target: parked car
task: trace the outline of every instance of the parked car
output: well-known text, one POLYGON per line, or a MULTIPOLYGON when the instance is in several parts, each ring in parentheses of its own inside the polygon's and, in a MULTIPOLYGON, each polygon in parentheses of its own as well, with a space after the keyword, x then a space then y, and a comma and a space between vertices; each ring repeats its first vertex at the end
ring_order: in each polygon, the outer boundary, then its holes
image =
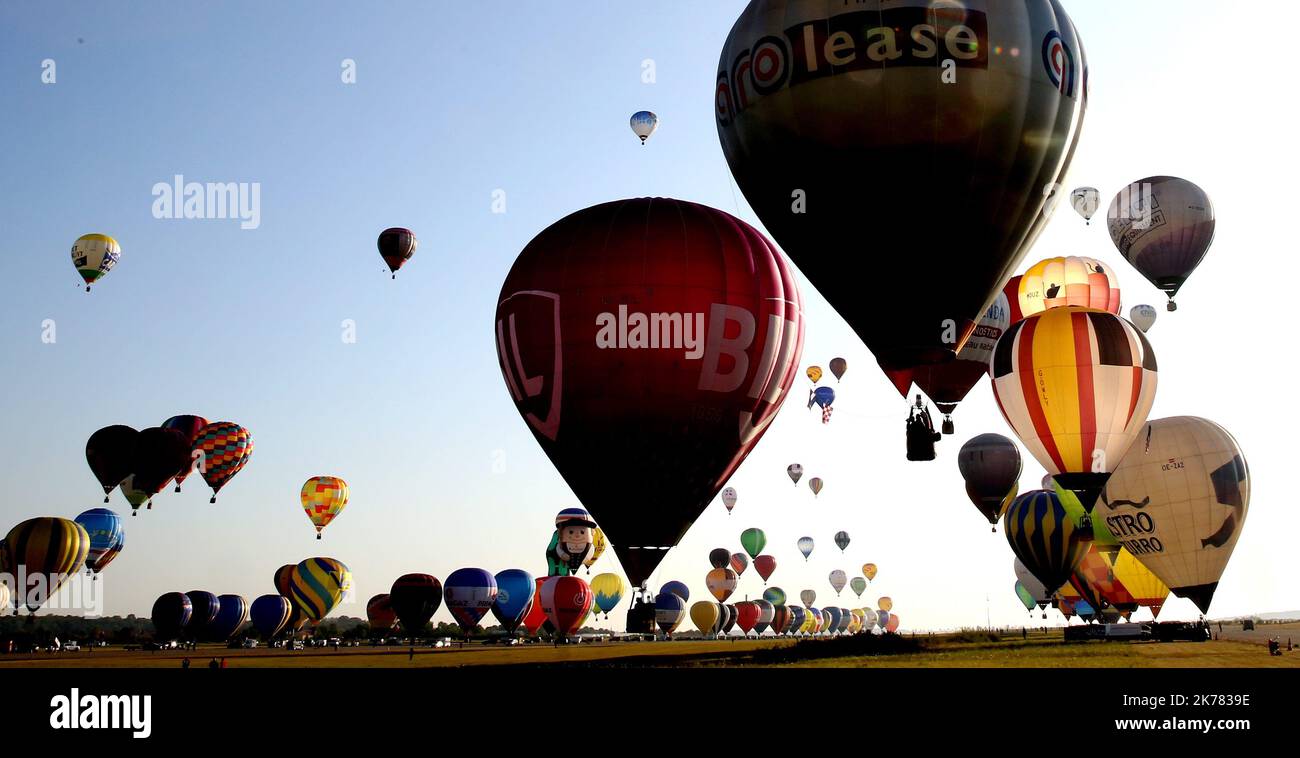
POLYGON ((78 652, 82 649, 77 641, 68 641, 62 645, 62 650, 66 652, 78 652))

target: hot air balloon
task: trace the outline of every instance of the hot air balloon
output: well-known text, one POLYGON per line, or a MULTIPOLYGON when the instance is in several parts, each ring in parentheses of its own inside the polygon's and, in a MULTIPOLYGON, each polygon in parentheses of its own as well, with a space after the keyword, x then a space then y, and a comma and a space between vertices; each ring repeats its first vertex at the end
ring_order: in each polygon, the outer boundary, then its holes
POLYGON ((830 572, 828 580, 838 596, 847 583, 847 574, 842 570, 837 569, 830 572))
POLYGON ((118 243, 113 237, 102 234, 87 234, 78 238, 71 249, 72 262, 85 283, 89 293, 91 285, 107 274, 121 258, 121 249, 118 243))
POLYGON ((592 548, 587 558, 583 560, 583 565, 588 569, 587 573, 590 574, 590 568, 602 555, 608 545, 608 541, 604 533, 599 527, 595 527, 592 531, 592 548))
POLYGON ((1021 582, 1017 581, 1014 587, 1015 593, 1025 607, 1031 614, 1036 606, 1035 599, 1024 586, 1021 582))
POLYGON ((1113 556, 1102 555, 1110 562, 1111 570, 1117 582, 1121 583, 1128 591, 1135 606, 1149 608, 1154 618, 1158 616, 1170 592, 1169 587, 1126 549, 1122 549, 1113 556))
POLYGON ((393 280, 397 270, 401 268, 414 254, 418 246, 418 241, 414 232, 409 229, 400 227, 387 228, 380 233, 377 242, 378 251, 390 270, 393 280))
POLYGON ((179 592, 168 592, 158 597, 153 605, 151 613, 151 619, 155 629, 155 639, 160 641, 171 640, 179 638, 191 620, 192 607, 190 598, 179 592))
POLYGON ((794 463, 787 467, 787 473, 789 477, 796 486, 803 473, 803 468, 799 463, 794 463))
POLYGON ((742 602, 736 604, 737 616, 737 623, 746 637, 749 634, 757 623, 761 612, 759 606, 753 602, 742 602))
POLYGON ((308 479, 301 488, 300 498, 303 509, 317 530, 317 539, 321 539, 321 533, 344 508, 348 504, 349 492, 348 485, 343 479, 332 476, 315 476, 308 479))
POLYGON ((806 536, 799 538, 797 545, 799 550, 804 556, 807 561, 814 549, 815 543, 813 537, 806 536))
POLYGON ((806 589, 800 592, 801 601, 805 608, 811 608, 816 599, 816 592, 811 589, 806 589))
POLYGON ((298 563, 290 575, 290 598, 298 610, 310 621, 319 621, 329 614, 351 589, 352 575, 347 566, 336 559, 324 557, 313 557, 298 563))
POLYGON ((706 585, 711 594, 720 602, 725 602, 735 590, 738 580, 737 574, 729 568, 713 568, 706 576, 706 585))
POLYGON ((1017 557, 1012 566, 1019 585, 1024 587, 1035 600, 1040 609, 1045 609, 1050 602, 1053 592, 1048 590, 1024 565, 1017 557))
POLYGON ((490 609, 493 615, 507 633, 513 635, 527 613, 533 600, 536 579, 528 572, 518 569, 508 569, 497 573, 494 577, 497 587, 497 592, 490 609))
POLYGON ((782 588, 773 586, 764 590, 762 598, 770 603, 774 606, 782 606, 786 604, 787 598, 785 591, 782 588))
POLYGON ((808 379, 814 384, 818 383, 821 379, 823 375, 822 369, 818 366, 810 366, 805 373, 808 379))
POLYGON ((1091 187, 1081 187, 1072 191, 1070 197, 1071 206, 1089 225, 1091 218, 1100 207, 1101 197, 1098 189, 1091 187))
POLYGON ((1151 305, 1141 304, 1133 307, 1130 311, 1129 318, 1131 322, 1145 333, 1149 332, 1156 322, 1158 311, 1151 305))
POLYGON ((877 625, 878 616, 875 610, 868 608, 863 608, 864 622, 864 627, 868 632, 877 625))
POLYGON ((786 628, 789 633, 794 634, 802 633, 804 627, 808 619, 808 614, 805 608, 801 606, 789 606, 790 620, 786 628))
POLYGON ((777 567, 776 559, 770 555, 760 555, 754 559, 753 565, 765 584, 777 567))
MULTIPOLYGON (((471 634, 482 618, 492 606, 498 593, 498 588, 493 575, 485 570, 478 568, 461 568, 451 573, 446 579, 443 592, 446 606, 467 637, 471 634)), ((590 597, 582 615, 585 616, 591 605, 590 597)))
POLYGON ((1105 490, 1103 520, 1121 544, 1179 596, 1190 600, 1207 614, 1220 577, 1237 543, 1250 503, 1250 474, 1244 454, 1231 434, 1216 423, 1199 417, 1181 416, 1149 421, 1141 431, 1137 441, 1120 462, 1105 490))
POLYGON ((720 211, 676 200, 648 198, 607 203, 574 213, 540 233, 518 257, 502 288, 495 319, 498 354, 507 388, 535 437, 581 502, 603 504, 594 516, 609 537, 631 584, 640 586, 743 461, 777 413, 797 370, 803 339, 802 303, 792 271, 773 246, 748 225, 720 211), (640 483, 633 489, 624 487, 629 477, 640 483), (610 491, 625 492, 611 501, 610 491))
POLYGON ((877 574, 878 570, 876 565, 872 563, 863 564, 862 571, 863 575, 869 582, 874 580, 877 574))
POLYGON ((995 525, 1017 493, 1022 464, 1019 450, 1011 440, 999 434, 987 433, 975 437, 965 443, 958 454, 958 468, 965 482, 968 497, 990 524, 995 525))
POLYGON ((842 620, 842 609, 835 607, 829 607, 823 610, 829 614, 829 621, 826 628, 827 632, 832 634, 838 631, 839 626, 842 620))
POLYGON ((594 597, 594 605, 607 615, 621 600, 626 590, 626 586, 623 580, 619 575, 611 573, 603 573, 593 578, 590 584, 594 597))
POLYGON ((740 541, 742 546, 750 558, 756 558, 762 551, 766 545, 766 538, 765 534, 761 529, 755 528, 749 528, 742 532, 740 536, 740 541))
POLYGON ((676 593, 662 592, 655 599, 655 621, 665 636, 670 637, 680 624, 686 614, 685 600, 676 593))
POLYGON ((730 562, 730 552, 725 548, 716 548, 709 552, 709 562, 713 568, 724 568, 728 566, 730 562))
POLYGON ((105 504, 109 501, 108 495, 131 474, 134 461, 134 449, 138 432, 129 426, 114 425, 99 429, 88 439, 85 451, 88 464, 105 493, 105 504))
POLYGON ((728 514, 733 510, 738 498, 737 491, 733 488, 729 487, 722 490, 721 497, 728 514))
POLYGON ((738 576, 743 574, 748 567, 749 563, 748 556, 744 553, 738 552, 732 554, 730 560, 730 567, 738 576))
POLYGON ((291 585, 292 577, 296 564, 285 564, 278 568, 273 575, 273 584, 279 594, 287 598, 291 598, 292 592, 291 585))
POLYGON ((202 453, 202 476, 213 491, 210 502, 215 503, 217 494, 247 463, 251 456, 254 447, 251 435, 245 428, 231 422, 214 422, 205 427, 194 442, 193 449, 202 453))
POLYGON ((880 611, 887 612, 892 612, 893 608, 892 598, 885 596, 878 598, 877 607, 880 611))
POLYGON ((1121 299, 1117 275, 1105 264, 1089 257, 1056 257, 1043 260, 1030 267, 1022 277, 1018 295, 1021 314, 1027 317, 1051 308, 1074 306, 1106 311, 1118 316, 1121 305, 1121 299))
POLYGON ((890 633, 897 633, 901 623, 899 617, 891 612, 886 627, 886 631, 890 633))
POLYGON ((774 605, 765 600, 760 599, 751 602, 758 608, 759 614, 754 626, 754 630, 757 636, 761 636, 769 627, 774 619, 775 609, 774 605))
POLYGON ((730 634, 732 630, 736 625, 739 618, 739 614, 735 604, 724 604, 727 615, 723 628, 724 634, 730 634))
POLYGON ((1140 180, 1122 189, 1111 204, 1108 213, 1108 227, 1112 241, 1128 262, 1154 285, 1169 295, 1168 311, 1176 310, 1175 296, 1206 255, 1215 235, 1215 212, 1210 198, 1200 187, 1186 180, 1167 176, 1155 176, 1140 180))
POLYGON ((546 613, 541 606, 541 589, 548 577, 538 577, 535 581, 535 589, 531 605, 522 622, 529 636, 536 636, 548 622, 546 613))
POLYGON ((842 554, 847 548, 850 543, 850 535, 845 531, 839 531, 834 536, 834 541, 836 545, 841 550, 842 554))
POLYGON ((673 580, 666 583, 660 588, 660 593, 671 593, 677 595, 684 601, 689 601, 690 594, 689 589, 683 582, 673 580))
POLYGON ((853 577, 850 581, 849 585, 852 591, 860 598, 862 594, 868 587, 867 581, 862 577, 853 577))
POLYGON ((91 541, 85 527, 72 520, 54 517, 38 517, 23 521, 12 528, 0 545, 0 573, 6 574, 13 583, 11 600, 16 612, 24 604, 32 614, 50 598, 54 596, 66 581, 84 567, 89 552, 91 541))
POLYGON ((809 480, 809 486, 816 497, 823 488, 824 484, 822 479, 818 477, 815 477, 809 480))
POLYGON ((905 395, 909 381, 913 382, 930 397, 944 417, 941 428, 943 434, 955 434, 955 425, 951 417, 957 406, 989 371, 989 363, 999 338, 1010 327, 1010 309, 1004 295, 998 292, 993 303, 986 309, 977 326, 954 360, 945 363, 914 367, 901 371, 886 372, 905 395))
POLYGON ((1041 490, 1032 490, 1016 498, 1008 509, 1003 522, 1008 541, 1015 555, 1049 592, 1054 592, 1063 585, 1088 549, 1089 545, 1055 493, 1041 490))
POLYGON ((548 577, 541 586, 539 595, 542 609, 560 637, 566 637, 576 633, 582 622, 589 612, 593 602, 592 592, 584 580, 575 576, 548 577))
POLYGON ((273 638, 285 628, 292 613, 292 607, 289 599, 281 595, 267 595, 257 597, 250 606, 250 619, 254 627, 264 639, 269 640, 273 638))
POLYGON ((792 615, 791 610, 783 604, 773 604, 771 627, 775 635, 783 635, 790 626, 792 615))
MULTIPOLYGON (((192 415, 177 415, 169 418, 161 424, 161 428, 176 430, 185 436, 188 446, 192 448, 199 435, 209 422, 203 417, 192 415)), ((182 482, 191 472, 193 466, 187 466, 175 478, 176 492, 180 492, 182 482)))
POLYGON ((999 342, 993 361, 994 391, 1001 413, 1026 447, 1062 487, 1075 492, 1084 508, 1090 513, 1104 484, 1140 431, 1154 402, 1157 380, 1156 357, 1144 335, 1126 321, 1103 311, 1068 307, 1049 309, 1029 317, 1010 329, 999 342))
POLYGON ((690 618, 700 632, 706 636, 717 633, 717 625, 719 618, 719 604, 706 601, 698 601, 690 607, 690 618))
POLYGON ((192 463, 188 441, 184 434, 176 430, 155 427, 141 430, 136 436, 132 459, 132 474, 124 481, 123 491, 131 490, 128 500, 133 504, 133 515, 139 505, 137 501, 141 493, 147 496, 145 502, 151 507, 151 498, 165 489, 174 478, 187 472, 192 463))
POLYGON ((844 358, 836 357, 831 360, 829 364, 829 368, 838 381, 842 379, 847 370, 847 362, 844 358))
POLYGON ((885 9, 812 0, 756 0, 745 7, 726 40, 717 69, 715 103, 720 142, 736 181, 760 219, 826 300, 847 320, 886 370, 943 362, 956 354, 990 302, 1048 222, 1046 187, 1059 186, 1069 167, 1082 125, 1087 95, 1088 65, 1079 36, 1058 0, 944 5, 941 12, 926 2, 885 9), (925 279, 905 310, 882 321, 879 300, 864 295, 862 278, 844 275, 845 253, 871 260, 871 279, 890 287, 925 279), (936 188, 945 188, 951 199, 934 202, 936 188), (940 83, 942 67, 952 66, 950 82, 940 83), (995 54, 995 48, 1024 51, 1022 55, 995 54))
POLYGON ((630 126, 636 136, 638 136, 643 146, 647 139, 657 130, 658 124, 658 119, 657 115, 649 111, 638 111, 631 116, 630 121, 630 126))
POLYGON ((116 512, 103 508, 94 508, 79 514, 74 521, 83 527, 89 536, 89 547, 85 563, 88 572, 98 574, 118 555, 124 546, 124 528, 122 518, 116 512))
POLYGON ((246 600, 242 596, 233 594, 218 595, 218 611, 215 617, 207 624, 205 634, 206 639, 217 642, 224 642, 230 639, 247 620, 249 607, 246 600))
POLYGON ((813 394, 813 402, 823 409, 822 419, 823 423, 828 423, 832 411, 831 407, 835 399, 835 392, 831 387, 825 386, 816 388, 813 394))
POLYGON ((383 593, 372 596, 367 602, 366 609, 368 624, 372 632, 388 632, 396 625, 398 618, 392 606, 390 593, 383 593))
POLYGON ((192 590, 184 594, 189 598, 192 610, 189 622, 186 627, 190 637, 197 640, 205 637, 209 626, 216 617, 220 609, 220 600, 216 594, 206 591, 192 590))

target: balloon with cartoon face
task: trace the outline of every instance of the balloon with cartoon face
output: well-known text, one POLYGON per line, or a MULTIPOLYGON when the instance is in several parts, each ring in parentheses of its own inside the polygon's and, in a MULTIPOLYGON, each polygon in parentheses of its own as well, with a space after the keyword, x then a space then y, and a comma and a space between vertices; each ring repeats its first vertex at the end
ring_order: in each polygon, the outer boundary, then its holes
POLYGON ((555 520, 556 530, 547 549, 548 576, 562 576, 574 574, 594 552, 594 530, 597 526, 587 511, 581 508, 570 508, 560 511, 555 520))

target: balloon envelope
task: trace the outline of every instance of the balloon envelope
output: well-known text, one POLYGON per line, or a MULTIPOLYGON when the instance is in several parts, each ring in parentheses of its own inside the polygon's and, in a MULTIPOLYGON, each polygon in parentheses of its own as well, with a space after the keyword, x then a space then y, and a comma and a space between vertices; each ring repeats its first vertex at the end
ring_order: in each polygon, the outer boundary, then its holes
POLYGON ((754 567, 762 579, 766 582, 777 568, 777 563, 775 558, 770 555, 760 555, 754 559, 754 567))
POLYGON ((103 234, 92 233, 81 236, 75 241, 71 251, 72 262, 86 285, 86 291, 90 292, 90 286, 111 271, 121 257, 121 249, 119 244, 113 237, 103 234))
POLYGON ((89 547, 85 563, 87 569, 95 573, 102 571, 121 551, 125 543, 123 520, 116 512, 105 508, 94 508, 79 514, 75 521, 85 529, 90 539, 89 547))
POLYGON ((725 602, 735 590, 738 580, 736 573, 729 568, 714 568, 706 576, 706 585, 711 594, 720 602, 725 602))
MULTIPOLYGON (((496 574, 494 578, 497 586, 497 593, 490 610, 506 632, 513 634, 530 608, 533 598, 535 586, 535 579, 529 572, 519 569, 506 569, 496 574)), ((616 603, 622 594, 622 580, 617 575, 603 574, 598 576, 593 580, 612 576, 619 584, 618 591, 609 607, 616 603)), ((605 583, 606 590, 612 589, 605 583)))
POLYGON ((88 464, 103 489, 106 496, 133 472, 135 442, 139 433, 129 426, 114 425, 99 429, 91 435, 87 442, 85 452, 88 464))
MULTIPOLYGON (((460 568, 448 575, 444 584, 443 596, 446 606, 461 628, 468 636, 492 606, 498 593, 498 588, 494 576, 486 570, 478 568, 460 568)), ((591 604, 589 599, 585 611, 589 610, 591 604)))
POLYGON ((640 586, 711 501, 757 443, 781 405, 797 370, 803 339, 802 302, 792 270, 773 246, 751 227, 721 211, 677 200, 644 198, 603 204, 574 213, 541 232, 517 258, 501 289, 494 323, 499 361, 508 391, 537 441, 581 502, 602 504, 591 512, 608 536, 631 583, 640 586), (626 488, 629 477, 640 484, 626 488))
POLYGON ((1015 555, 1048 592, 1054 592, 1066 582, 1090 545, 1090 541, 1085 541, 1074 520, 1067 512, 1056 493, 1039 490, 1033 490, 1018 497, 1009 508, 1003 521, 1007 538, 1015 555))
POLYGON ((655 622, 665 634, 670 635, 675 631, 685 617, 686 611, 685 602, 681 596, 671 592, 662 592, 655 597, 655 622))
POLYGON ((690 615, 692 622, 703 635, 717 634, 716 628, 720 613, 718 604, 706 601, 698 601, 690 607, 690 615))
POLYGON ((151 613, 151 619, 155 629, 155 639, 161 641, 171 640, 179 637, 190 621, 192 610, 190 599, 184 594, 179 592, 169 592, 158 597, 153 606, 151 613))
POLYGON ((1018 488, 1018 482, 1022 469, 1022 461, 1018 448, 1009 438, 998 434, 986 433, 977 436, 966 442, 958 453, 958 468, 965 482, 968 497, 990 524, 995 524, 1015 496, 1018 488))
POLYGON ((806 0, 757 0, 745 6, 723 46, 716 73, 715 112, 720 141, 737 184, 765 226, 829 303, 847 320, 886 369, 943 362, 962 346, 979 316, 1048 223, 1046 187, 1058 187, 1070 166, 1086 110, 1088 61, 1074 26, 1057 0, 944 4, 941 14, 927 2, 895 7, 806 0), (862 279, 844 274, 845 251, 870 258, 872 280, 891 284, 915 280, 920 272, 933 272, 904 312, 882 321, 878 299, 864 294, 862 279), (960 68, 949 84, 937 84, 940 60, 960 68), (949 320, 957 326, 955 339, 945 340, 939 325, 949 320), (995 54, 995 49, 1021 50, 1023 55, 995 54), (948 194, 934 201, 936 187, 948 194))
POLYGON ((378 251, 395 278, 395 274, 414 254, 418 246, 418 241, 414 232, 406 228, 394 227, 386 229, 380 233, 377 242, 378 251))
POLYGON ((1143 333, 1148 333, 1154 325, 1157 319, 1158 311, 1151 305, 1141 304, 1133 307, 1130 311, 1129 318, 1143 333))
POLYGON ((803 472, 803 467, 799 464, 795 463, 787 467, 787 474, 794 484, 796 485, 802 476, 803 472))
POLYGON ((14 582, 11 591, 15 611, 24 604, 33 613, 60 589, 65 582, 84 567, 89 552, 91 540, 85 528, 73 520, 54 517, 38 517, 23 521, 13 527, 0 544, 0 572, 7 573, 10 582, 14 582), (17 581, 19 577, 26 577, 25 587, 17 581))
POLYGON ((1120 463, 1103 493, 1104 521, 1119 542, 1171 589, 1174 594, 1191 600, 1206 614, 1221 576, 1235 548, 1249 508, 1251 488, 1249 467, 1237 442, 1227 430, 1212 421, 1200 417, 1181 416, 1150 421, 1120 463))
POLYGON ((1108 227, 1113 243, 1129 263, 1169 297, 1168 310, 1175 310, 1174 298, 1207 253, 1215 234, 1215 211, 1209 196, 1194 183, 1176 177, 1155 176, 1140 180, 1122 189, 1112 202, 1108 214, 1108 227))
POLYGON ((541 586, 540 600, 543 611, 560 636, 567 636, 575 633, 589 612, 593 602, 593 596, 586 582, 577 576, 548 577, 541 586))
POLYGON ((263 638, 268 640, 272 638, 285 628, 292 614, 292 607, 289 599, 279 594, 273 595, 267 595, 260 596, 254 600, 250 608, 250 618, 254 627, 263 638))
POLYGON ((296 607, 309 621, 319 621, 329 614, 352 588, 352 576, 348 567, 336 559, 325 557, 314 557, 304 560, 295 566, 289 578, 290 598, 296 607))
POLYGON ((372 596, 368 601, 366 607, 367 621, 371 631, 385 632, 392 629, 396 625, 398 618, 392 606, 390 593, 383 593, 372 596))
POLYGON ((231 594, 218 595, 218 613, 206 627, 206 638, 212 641, 224 642, 235 634, 248 618, 249 607, 246 600, 242 596, 231 594))
POLYGON ((1128 322, 1104 311, 1068 307, 1048 309, 1013 326, 998 343, 993 363, 994 391, 1001 412, 1020 440, 1061 487, 1074 491, 1090 513, 1105 482, 1141 430, 1156 396, 1157 360, 1145 336, 1128 322))

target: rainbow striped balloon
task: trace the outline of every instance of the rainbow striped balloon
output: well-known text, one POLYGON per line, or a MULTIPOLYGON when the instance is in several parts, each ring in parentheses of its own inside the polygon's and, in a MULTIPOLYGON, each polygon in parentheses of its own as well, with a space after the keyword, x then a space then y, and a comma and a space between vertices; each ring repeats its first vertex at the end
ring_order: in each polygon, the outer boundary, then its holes
POLYGON ((321 539, 321 532, 347 505, 349 497, 349 489, 347 484, 342 478, 331 476, 314 476, 306 481, 301 489, 300 498, 303 509, 317 530, 317 539, 321 539))

